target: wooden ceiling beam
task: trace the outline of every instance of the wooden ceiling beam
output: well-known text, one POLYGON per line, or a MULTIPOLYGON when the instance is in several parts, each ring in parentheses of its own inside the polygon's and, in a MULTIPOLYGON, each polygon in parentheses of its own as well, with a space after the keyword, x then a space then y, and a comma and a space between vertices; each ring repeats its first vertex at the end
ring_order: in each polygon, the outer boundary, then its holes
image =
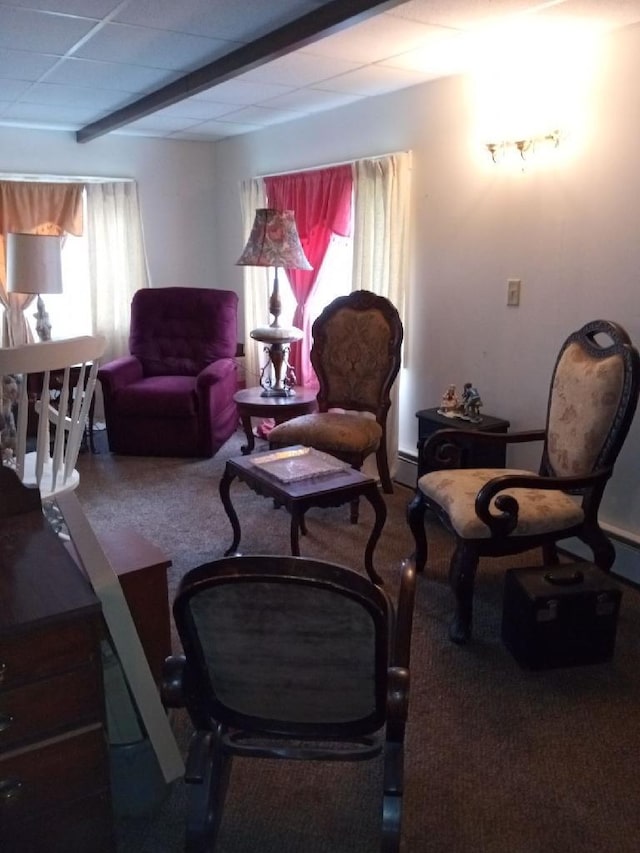
POLYGON ((92 123, 87 125, 76 132, 76 142, 87 142, 154 112, 188 98, 248 71, 310 44, 322 38, 401 4, 407 0, 333 0, 325 5, 221 57, 92 123))

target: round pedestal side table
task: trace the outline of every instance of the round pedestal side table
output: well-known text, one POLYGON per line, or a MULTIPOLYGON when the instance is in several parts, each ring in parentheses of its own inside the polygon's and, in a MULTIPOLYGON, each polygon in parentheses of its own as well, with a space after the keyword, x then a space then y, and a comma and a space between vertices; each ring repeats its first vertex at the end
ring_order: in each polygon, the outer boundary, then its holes
POLYGON ((311 413, 317 409, 316 391, 307 389, 296 389, 294 393, 287 396, 263 396, 261 386, 238 390, 235 394, 234 398, 245 434, 247 438, 247 444, 241 447, 242 454, 247 455, 251 453, 255 446, 255 439, 252 429, 251 418, 274 418, 276 425, 297 416, 311 413))

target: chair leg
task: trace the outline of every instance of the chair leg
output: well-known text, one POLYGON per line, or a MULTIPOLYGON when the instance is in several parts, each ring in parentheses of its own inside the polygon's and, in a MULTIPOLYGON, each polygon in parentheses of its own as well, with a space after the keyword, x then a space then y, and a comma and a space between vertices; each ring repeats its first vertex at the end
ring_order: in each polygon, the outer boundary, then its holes
POLYGON ((559 557, 556 542, 551 543, 544 543, 542 547, 543 563, 546 566, 559 565, 559 557))
POLYGON ((382 840, 381 849, 382 853, 398 853, 400 846, 404 766, 404 752, 403 743, 398 741, 386 741, 384 751, 384 784, 383 799, 382 840))
POLYGON ((386 446, 386 439, 384 435, 377 452, 376 450, 376 461, 381 484, 384 493, 389 494, 393 494, 393 485, 390 474, 386 446))
POLYGON ((359 517, 359 500, 360 499, 356 498, 350 502, 350 522, 357 525, 359 517))
POLYGON ((416 572, 422 572, 426 566, 428 550, 424 521, 426 510, 426 503, 423 494, 418 490, 409 504, 407 508, 407 521, 414 538, 415 544, 415 549, 414 556, 416 572))
POLYGON ((215 732, 196 732, 190 746, 185 775, 185 782, 187 786, 187 815, 185 845, 185 853, 210 853, 214 850, 219 829, 231 770, 231 755, 223 750, 219 730, 215 732))
POLYGON ((449 577, 450 583, 456 598, 456 611, 450 626, 449 635, 451 640, 458 644, 465 644, 471 638, 473 601, 475 575, 479 559, 476 550, 469 543, 459 542, 451 559, 449 577))
POLYGON ((596 525, 582 531, 579 535, 580 540, 584 542, 591 550, 593 554, 594 563, 602 570, 609 573, 615 561, 616 555, 615 548, 610 540, 598 525, 596 525))

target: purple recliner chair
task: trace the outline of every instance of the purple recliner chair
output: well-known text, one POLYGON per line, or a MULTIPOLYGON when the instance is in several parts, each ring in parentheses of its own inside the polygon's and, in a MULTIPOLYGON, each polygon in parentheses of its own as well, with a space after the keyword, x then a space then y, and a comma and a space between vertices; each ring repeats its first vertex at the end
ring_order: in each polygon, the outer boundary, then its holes
POLYGON ((211 457, 236 429, 238 418, 234 395, 237 388, 236 352, 238 295, 232 291, 183 287, 168 287, 138 290, 132 299, 129 346, 130 354, 100 367, 98 374, 102 387, 109 448, 113 453, 147 456, 211 457))

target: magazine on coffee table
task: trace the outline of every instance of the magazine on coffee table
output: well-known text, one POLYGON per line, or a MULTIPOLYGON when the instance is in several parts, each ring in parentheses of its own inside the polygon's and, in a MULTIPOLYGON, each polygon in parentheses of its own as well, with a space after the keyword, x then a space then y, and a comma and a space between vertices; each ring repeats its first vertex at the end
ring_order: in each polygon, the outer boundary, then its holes
POLYGON ((348 464, 326 453, 307 447, 295 447, 272 452, 254 457, 251 461, 255 466, 284 483, 290 483, 311 478, 334 474, 351 469, 348 464))

